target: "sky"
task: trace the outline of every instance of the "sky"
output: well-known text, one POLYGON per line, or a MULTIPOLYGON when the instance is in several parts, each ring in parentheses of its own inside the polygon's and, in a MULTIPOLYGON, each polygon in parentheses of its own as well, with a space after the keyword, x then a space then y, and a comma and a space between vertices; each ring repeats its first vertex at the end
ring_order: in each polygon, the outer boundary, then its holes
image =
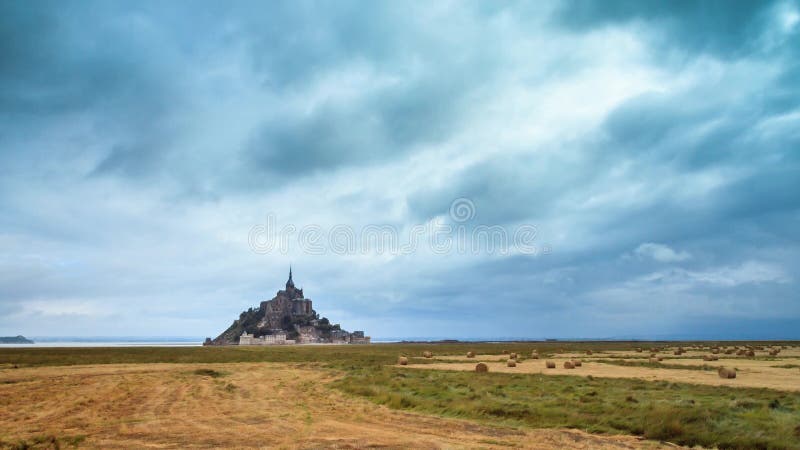
POLYGON ((430 2, 0 1, 0 335, 57 336, 217 336, 245 309, 273 297, 285 284, 289 265, 317 312, 348 329, 364 330, 374 337, 527 338, 800 338, 800 1, 576 1, 430 2), (377 245, 389 234, 404 248, 377 245), (434 245, 433 234, 455 244, 450 248, 434 245))

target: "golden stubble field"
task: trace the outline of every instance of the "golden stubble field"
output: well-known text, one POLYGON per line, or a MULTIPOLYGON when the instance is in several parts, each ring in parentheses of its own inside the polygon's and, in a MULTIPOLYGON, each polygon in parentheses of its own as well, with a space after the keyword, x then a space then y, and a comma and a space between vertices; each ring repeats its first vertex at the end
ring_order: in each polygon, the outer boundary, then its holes
POLYGON ((338 376, 336 372, 305 364, 274 363, 179 364, 158 363, 154 364, 118 364, 54 367, 4 368, 0 371, 0 439, 8 445, 52 435, 75 442, 82 448, 380 448, 501 448, 516 447, 536 449, 569 448, 593 449, 616 448, 659 448, 665 445, 630 436, 598 436, 575 430, 543 429, 522 429, 481 425, 465 420, 448 419, 393 410, 361 399, 347 396, 327 386, 338 376))
POLYGON ((539 359, 527 359, 522 355, 516 367, 506 367, 507 355, 487 354, 475 356, 474 361, 464 362, 466 356, 433 356, 437 362, 432 364, 421 357, 411 357, 409 364, 404 367, 423 369, 467 371, 473 371, 478 361, 487 364, 490 372, 515 373, 537 373, 549 375, 590 375, 596 377, 641 379, 651 381, 665 381, 720 386, 766 388, 784 391, 800 392, 800 350, 792 349, 781 353, 782 357, 771 360, 752 359, 723 355, 717 361, 704 361, 698 357, 709 352, 687 352, 679 356, 673 356, 666 352, 658 353, 664 357, 661 363, 665 366, 686 366, 686 369, 671 367, 647 367, 625 366, 599 362, 608 358, 632 363, 645 360, 639 354, 632 352, 596 352, 591 355, 583 353, 565 353, 539 359), (704 366, 715 367, 721 366, 737 369, 736 379, 721 379, 715 370, 699 370, 690 368, 704 366), (563 362, 572 360, 580 360, 583 366, 572 369, 564 369, 563 362), (556 363, 556 368, 552 369, 545 368, 545 361, 552 361, 556 363))

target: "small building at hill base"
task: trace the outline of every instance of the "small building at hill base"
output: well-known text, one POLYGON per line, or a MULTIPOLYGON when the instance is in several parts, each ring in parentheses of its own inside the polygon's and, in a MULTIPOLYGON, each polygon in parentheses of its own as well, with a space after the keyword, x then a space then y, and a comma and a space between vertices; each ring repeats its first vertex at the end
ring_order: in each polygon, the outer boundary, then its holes
POLYGON ((293 340, 288 340, 286 333, 281 333, 266 335, 258 337, 254 337, 252 334, 248 334, 245 330, 239 338, 239 345, 284 345, 297 343, 293 340))

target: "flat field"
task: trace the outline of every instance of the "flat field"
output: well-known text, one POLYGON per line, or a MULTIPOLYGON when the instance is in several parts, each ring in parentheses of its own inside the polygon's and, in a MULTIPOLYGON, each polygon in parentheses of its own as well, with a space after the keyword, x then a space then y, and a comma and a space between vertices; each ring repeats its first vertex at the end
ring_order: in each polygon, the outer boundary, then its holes
POLYGON ((785 346, 777 356, 760 349, 754 358, 725 356, 716 362, 701 360, 710 350, 687 348, 709 343, 684 343, 688 352, 672 356, 673 343, 545 343, 463 344, 380 344, 365 346, 223 347, 189 348, 0 348, 0 448, 183 448, 188 447, 273 448, 658 448, 678 445, 727 448, 800 448, 800 354, 795 343, 769 343, 769 348, 785 346), (648 354, 633 352, 634 346, 657 347, 664 360, 650 364, 648 354), (737 379, 717 378, 716 366, 737 367, 737 379), (516 368, 505 367, 506 351, 521 354, 516 368), (563 361, 581 358, 583 365, 576 369, 562 369, 563 361), (477 360, 489 362, 489 373, 472 372, 477 360), (399 354, 410 358, 410 366, 396 365, 399 354), (557 361, 559 369, 544 369, 544 360, 557 361), (468 350, 479 354, 475 360, 465 358, 468 350), (433 358, 422 358, 423 351, 432 351, 433 358), (536 349, 541 359, 528 357, 536 349))

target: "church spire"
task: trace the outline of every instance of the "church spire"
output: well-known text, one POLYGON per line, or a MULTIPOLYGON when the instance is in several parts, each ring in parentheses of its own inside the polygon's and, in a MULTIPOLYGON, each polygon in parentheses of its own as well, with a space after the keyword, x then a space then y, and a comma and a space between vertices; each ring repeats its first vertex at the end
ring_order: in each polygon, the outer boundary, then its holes
POLYGON ((287 289, 292 288, 294 288, 294 285, 292 277, 292 269, 290 264, 289 278, 286 284, 287 289))

